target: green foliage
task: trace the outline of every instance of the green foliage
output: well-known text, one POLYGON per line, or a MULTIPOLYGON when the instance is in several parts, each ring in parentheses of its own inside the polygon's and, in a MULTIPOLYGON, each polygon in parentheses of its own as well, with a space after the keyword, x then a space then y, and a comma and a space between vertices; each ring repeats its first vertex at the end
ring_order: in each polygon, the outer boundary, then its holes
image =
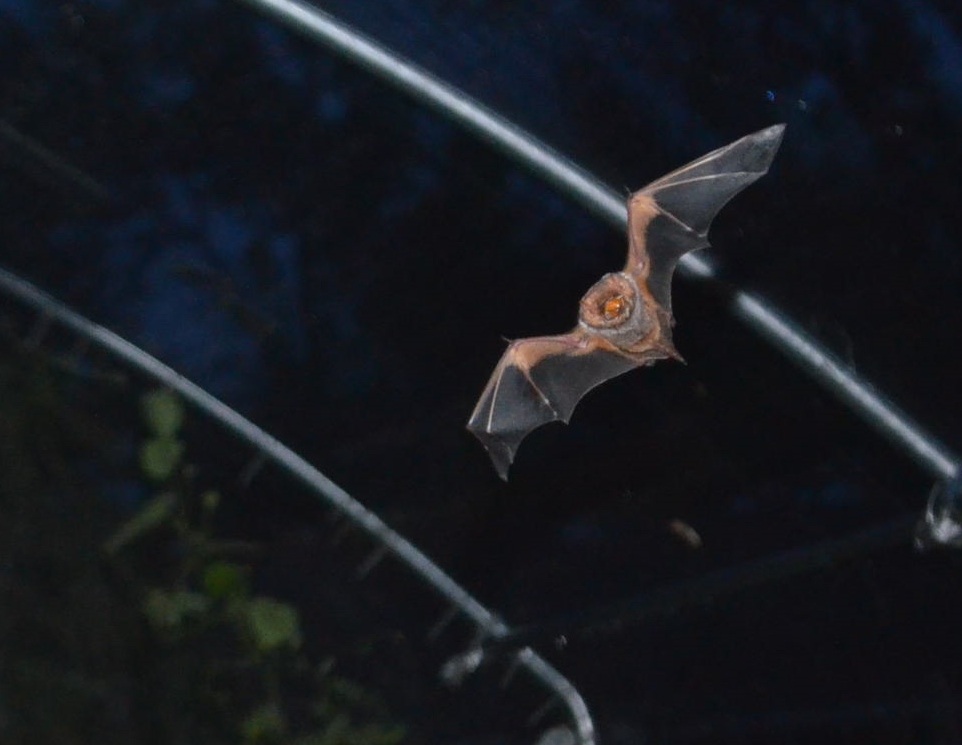
POLYGON ((173 392, 167 389, 157 389, 143 396, 141 403, 141 408, 146 425, 155 437, 174 437, 179 432, 184 420, 184 407, 178 396, 173 392))
POLYGON ((217 560, 210 563, 202 569, 201 582, 204 591, 207 596, 216 601, 222 601, 246 598, 250 593, 247 577, 247 573, 243 567, 233 562, 217 560))
POLYGON ((287 723, 283 713, 273 701, 257 707, 242 721, 240 732, 244 743, 273 743, 282 741, 287 729, 287 723))
POLYGON ((154 481, 164 481, 172 476, 181 462, 184 450, 184 444, 172 437, 162 436, 157 436, 143 443, 140 449, 139 458, 141 467, 147 477, 154 481))
POLYGON ((204 738, 208 742, 239 742, 245 745, 392 745, 404 738, 404 729, 386 723, 370 692, 328 673, 319 677, 302 650, 303 636, 298 608, 280 600, 256 594, 251 582, 252 568, 237 557, 250 552, 250 545, 217 537, 213 528, 222 497, 216 490, 197 491, 192 484, 197 470, 187 464, 181 430, 184 424, 184 406, 170 391, 153 391, 140 400, 146 436, 138 454, 143 476, 160 491, 106 541, 103 548, 116 564, 125 566, 140 594, 140 608, 159 644, 166 645, 170 663, 180 665, 193 682, 194 698, 209 708, 205 719, 219 724, 204 738), (161 554, 177 558, 163 571, 158 571, 158 542, 167 549, 161 554), (142 569, 136 569, 138 554, 143 556, 142 569))
POLYGON ((141 445, 139 453, 139 462, 142 470, 148 479, 155 482, 164 482, 174 475, 182 462, 185 448, 178 436, 184 420, 184 411, 182 402, 173 392, 165 389, 158 389, 143 396, 141 400, 141 411, 150 435, 141 445))
POLYGON ((210 598, 202 593, 185 590, 167 590, 159 588, 149 588, 146 593, 141 605, 144 614, 153 628, 159 632, 169 634, 176 634, 187 628, 189 623, 203 618, 210 611, 212 602, 210 598))
POLYGON ((122 376, 83 373, 37 349, 20 347, 0 336, 0 561, 5 573, 0 586, 0 741, 38 745, 128 745, 139 742, 220 745, 371 745, 401 741, 405 732, 393 724, 371 692, 333 674, 333 665, 317 665, 305 651, 311 636, 294 605, 258 592, 252 545, 218 534, 225 500, 217 490, 195 485, 199 472, 186 458, 184 407, 174 394, 162 390, 141 398, 142 445, 135 465, 128 457, 130 390, 122 376), (133 464, 154 495, 123 521, 100 488, 116 474, 126 479, 133 464))
POLYGON ((269 599, 257 597, 251 599, 244 606, 247 627, 252 644, 261 654, 269 654, 286 648, 298 649, 302 643, 298 614, 292 606, 269 599))
POLYGON ((220 495, 217 491, 209 490, 201 494, 200 501, 205 515, 211 515, 216 510, 220 503, 220 495))
POLYGON ((184 451, 184 445, 178 435, 184 419, 183 403, 171 390, 159 389, 144 395, 141 400, 141 409, 145 423, 151 436, 142 443, 139 453, 140 466, 148 479, 157 482, 164 482, 174 475, 182 462, 184 451))

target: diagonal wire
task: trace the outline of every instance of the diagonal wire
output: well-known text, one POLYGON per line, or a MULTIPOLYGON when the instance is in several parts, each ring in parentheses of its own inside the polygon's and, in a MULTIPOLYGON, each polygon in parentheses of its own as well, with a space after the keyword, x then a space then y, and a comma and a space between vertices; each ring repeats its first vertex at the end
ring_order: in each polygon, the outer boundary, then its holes
MULTIPOLYGON (((471 595, 416 547, 312 465, 262 429, 185 377, 135 345, 106 328, 91 321, 28 282, 0 267, 0 291, 35 309, 46 319, 57 322, 173 390, 305 485, 318 496, 336 508, 426 581, 443 597, 473 622, 483 636, 499 637, 511 631, 506 624, 471 595)), ((594 726, 583 699, 571 683, 530 648, 518 650, 516 660, 543 685, 558 696, 568 709, 582 745, 594 745, 594 726)))
POLYGON ((18 167, 41 183, 50 183, 69 188, 98 203, 105 204, 111 202, 112 196, 108 189, 86 173, 34 139, 26 135, 4 119, 0 119, 0 161, 6 161, 18 167))
MULTIPOLYGON (((485 140, 620 230, 626 230, 627 212, 624 199, 617 192, 516 125, 493 112, 452 85, 446 83, 324 11, 299 0, 242 0, 381 78, 485 140)), ((792 360, 813 379, 820 383, 937 479, 949 479, 962 472, 962 460, 882 394, 809 336, 794 321, 757 295, 736 289, 730 296, 729 307, 733 315, 792 360)), ((709 281, 718 279, 712 263, 700 255, 686 254, 678 267, 688 277, 709 281)))
POLYGON ((642 623, 656 617, 668 617, 695 606, 705 607, 731 595, 814 572, 827 570, 867 554, 910 545, 918 518, 913 514, 900 516, 841 537, 771 555, 732 567, 715 570, 693 579, 684 580, 618 601, 525 626, 516 627, 503 636, 484 641, 474 653, 489 659, 509 654, 521 647, 550 644, 560 636, 568 638, 583 636, 642 623))

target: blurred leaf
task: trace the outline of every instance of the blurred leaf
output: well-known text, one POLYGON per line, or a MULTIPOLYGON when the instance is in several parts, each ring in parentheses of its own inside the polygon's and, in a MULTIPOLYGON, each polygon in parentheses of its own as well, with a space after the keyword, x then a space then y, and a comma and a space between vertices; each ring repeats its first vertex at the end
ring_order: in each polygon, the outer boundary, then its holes
POLYGON ((368 699, 368 694, 363 687, 349 680, 339 677, 332 677, 328 683, 327 692, 332 702, 338 705, 345 705, 351 707, 364 703, 368 699))
POLYGON ((178 396, 173 392, 167 389, 158 389, 143 396, 141 402, 143 415, 146 422, 153 434, 159 437, 170 438, 177 434, 183 422, 184 416, 183 404, 178 396))
POLYGON ((257 650, 267 653, 285 647, 298 648, 302 642, 297 611, 294 607, 268 598, 259 597, 251 600, 246 607, 247 624, 257 650))
POLYGON ((279 741, 285 734, 287 723, 283 713, 275 703, 267 703, 262 705, 249 714, 241 724, 241 731, 244 743, 262 743, 279 741))
POLYGON ((183 590, 166 590, 152 587, 147 593, 142 605, 142 609, 151 625, 155 629, 164 631, 175 630, 181 627, 188 618, 201 616, 209 611, 211 604, 211 600, 201 593, 183 590))
POLYGON ((169 478, 181 461, 184 449, 183 443, 171 437, 164 436, 151 439, 142 444, 140 451, 140 465, 146 476, 155 481, 162 481, 169 478))
POLYGON ((177 502, 175 494, 168 492, 163 492, 145 503, 134 516, 122 525, 118 529, 104 544, 105 551, 112 554, 166 522, 172 514, 177 502))
POLYGON ((217 561, 210 564, 204 569, 202 577, 202 585, 206 594, 214 600, 221 600, 244 597, 249 594, 249 589, 246 572, 242 566, 231 562, 217 561))
POLYGON ((202 508, 206 514, 210 514, 214 512, 219 505, 221 497, 220 493, 215 490, 206 490, 201 496, 201 502, 202 508))

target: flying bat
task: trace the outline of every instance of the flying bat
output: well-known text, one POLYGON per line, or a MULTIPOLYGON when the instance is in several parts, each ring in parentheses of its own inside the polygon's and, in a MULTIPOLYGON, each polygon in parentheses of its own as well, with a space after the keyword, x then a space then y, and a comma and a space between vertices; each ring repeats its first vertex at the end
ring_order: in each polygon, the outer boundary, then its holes
POLYGON ((672 342, 671 280, 678 262, 685 253, 708 246, 707 234, 713 218, 732 197, 766 173, 780 145, 785 127, 780 124, 758 131, 710 153, 657 180, 631 195, 628 200, 628 259, 622 271, 606 274, 581 298, 577 325, 567 334, 519 339, 510 343, 484 389, 466 427, 484 444, 500 477, 507 480, 508 469, 523 438, 535 428, 552 421, 568 421, 577 403, 590 389, 633 368, 650 365, 662 358, 682 359, 672 342))

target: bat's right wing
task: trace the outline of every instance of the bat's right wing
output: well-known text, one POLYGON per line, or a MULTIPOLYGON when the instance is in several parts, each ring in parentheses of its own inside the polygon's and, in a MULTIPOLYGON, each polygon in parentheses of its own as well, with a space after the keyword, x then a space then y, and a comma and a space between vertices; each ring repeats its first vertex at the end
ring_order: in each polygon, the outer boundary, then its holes
POLYGON ((509 466, 521 441, 532 430, 551 421, 567 422, 578 401, 592 388, 641 364, 605 341, 577 329, 566 335, 521 339, 511 343, 498 363, 471 416, 467 427, 485 446, 499 475, 506 480, 509 466))

